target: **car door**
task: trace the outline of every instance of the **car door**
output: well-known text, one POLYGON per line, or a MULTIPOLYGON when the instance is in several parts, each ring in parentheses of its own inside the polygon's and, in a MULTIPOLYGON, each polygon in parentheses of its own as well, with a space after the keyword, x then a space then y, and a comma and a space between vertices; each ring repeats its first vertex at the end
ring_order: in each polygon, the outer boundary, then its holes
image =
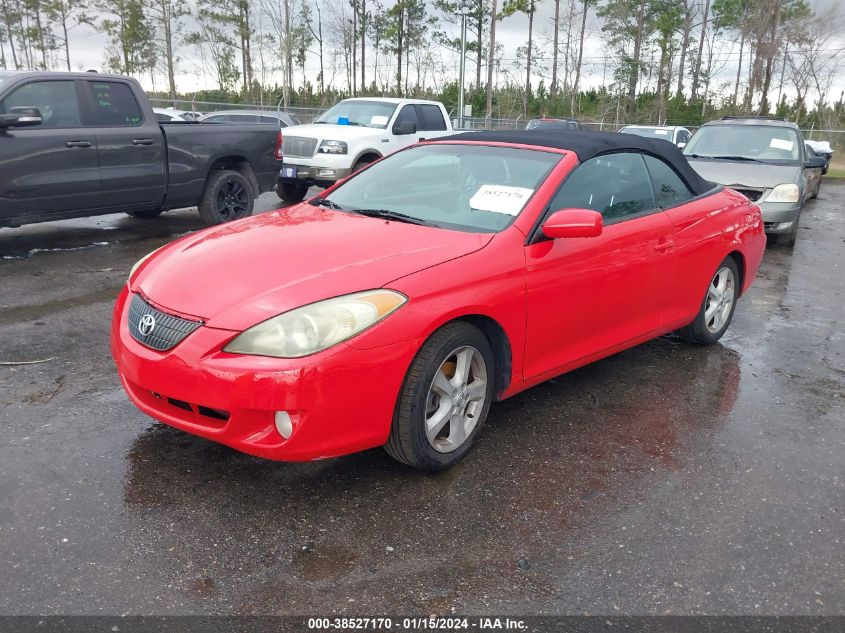
POLYGON ((591 238, 548 240, 539 231, 525 250, 528 292, 524 375, 528 379, 545 374, 555 373, 588 361, 592 357, 659 330, 670 289, 672 245, 668 238, 671 225, 665 213, 657 207, 647 170, 640 154, 627 152, 604 155, 586 161, 570 174, 549 205, 548 213, 565 208, 593 209, 602 213, 604 225, 601 235, 591 238))
POLYGON ((82 81, 87 101, 87 119, 94 128, 97 140, 100 169, 101 202, 105 206, 127 210, 156 208, 163 202, 166 185, 163 132, 153 116, 145 116, 136 98, 131 85, 124 81, 98 78, 82 81))
POLYGON ((422 140, 444 136, 448 134, 446 122, 440 107, 433 104, 419 104, 415 106, 418 123, 417 132, 418 139, 422 140))
POLYGON ((668 163, 657 157, 646 155, 644 159, 652 181, 658 205, 664 209, 672 225, 671 239, 674 243, 674 259, 669 283, 672 289, 665 315, 666 323, 679 326, 689 324, 702 302, 704 289, 715 271, 714 252, 719 250, 713 247, 723 241, 723 221, 720 216, 721 210, 713 210, 708 198, 696 198, 682 178, 668 163))
POLYGON ((71 79, 29 81, 13 88, 11 92, 0 101, 0 113, 6 114, 13 107, 38 107, 43 120, 40 125, 23 128, 10 128, 0 138, 0 223, 5 225, 10 218, 23 219, 70 213, 100 207, 100 188, 96 138, 93 129, 83 125, 77 84, 71 79))
POLYGON ((393 152, 417 142, 420 136, 420 122, 417 116, 416 106, 412 104, 408 104, 401 107, 397 113, 390 127, 391 131, 391 136, 389 144, 389 152, 393 152), (397 134, 397 129, 399 125, 413 122, 416 126, 416 132, 411 134, 397 134))

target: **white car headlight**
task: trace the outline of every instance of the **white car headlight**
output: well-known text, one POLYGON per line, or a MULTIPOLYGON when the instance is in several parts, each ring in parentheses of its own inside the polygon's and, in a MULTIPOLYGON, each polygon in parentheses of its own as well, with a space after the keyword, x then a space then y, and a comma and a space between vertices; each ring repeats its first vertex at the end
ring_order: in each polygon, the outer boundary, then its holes
POLYGON ((329 348, 360 333, 383 319, 406 302, 408 298, 397 292, 389 290, 369 290, 321 301, 292 310, 258 324, 240 334, 224 348, 224 352, 285 358, 297 358, 310 355, 329 348))
POLYGON ((131 279, 139 267, 148 259, 159 250, 164 246, 154 250, 145 255, 134 264, 130 270, 129 274, 128 279, 131 279))
POLYGON ((798 202, 799 200, 800 193, 798 185, 791 183, 787 184, 782 184, 775 186, 766 198, 765 202, 778 202, 791 203, 798 202))
POLYGON ((347 154, 348 150, 348 147, 346 142, 334 140, 325 140, 320 143, 319 151, 320 153, 337 154, 347 154))

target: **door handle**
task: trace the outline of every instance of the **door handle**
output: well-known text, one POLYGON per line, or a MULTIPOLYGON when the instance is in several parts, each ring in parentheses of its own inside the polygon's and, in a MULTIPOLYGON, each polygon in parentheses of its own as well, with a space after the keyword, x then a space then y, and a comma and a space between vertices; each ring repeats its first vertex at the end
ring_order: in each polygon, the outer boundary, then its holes
POLYGON ((672 240, 660 240, 654 245, 654 249, 658 252, 664 252, 669 250, 675 246, 675 242, 672 240))
POLYGON ((84 140, 80 140, 78 141, 69 141, 65 143, 68 148, 91 148, 91 142, 84 140))
POLYGON ((133 139, 132 142, 133 145, 151 145, 154 143, 153 139, 149 139, 146 138, 142 139, 133 139))

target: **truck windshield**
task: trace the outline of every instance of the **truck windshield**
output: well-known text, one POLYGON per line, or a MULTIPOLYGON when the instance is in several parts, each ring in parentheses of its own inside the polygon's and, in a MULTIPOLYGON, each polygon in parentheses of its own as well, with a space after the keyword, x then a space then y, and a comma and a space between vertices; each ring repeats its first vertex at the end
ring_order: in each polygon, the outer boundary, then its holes
POLYGON ((491 233, 501 231, 512 223, 561 157, 558 153, 536 150, 452 143, 420 145, 391 155, 353 176, 330 192, 327 197, 316 197, 311 203, 347 212, 471 232, 491 233))
POLYGON ((744 124, 721 124, 701 127, 683 149, 683 153, 689 158, 751 160, 776 164, 796 163, 799 158, 799 139, 796 131, 788 127, 744 124))
POLYGON ((314 123, 362 126, 385 129, 396 107, 396 104, 386 102, 350 99, 340 102, 316 119, 314 123))

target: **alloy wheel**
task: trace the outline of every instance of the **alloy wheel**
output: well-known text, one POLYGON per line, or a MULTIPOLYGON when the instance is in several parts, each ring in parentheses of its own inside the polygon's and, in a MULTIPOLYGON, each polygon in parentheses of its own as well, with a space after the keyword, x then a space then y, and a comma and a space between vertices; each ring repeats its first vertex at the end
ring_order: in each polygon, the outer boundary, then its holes
POLYGON ((471 346, 461 346, 449 353, 436 372, 426 398, 425 431, 430 445, 439 452, 446 453, 454 451, 462 445, 472 433, 483 411, 487 395, 487 368, 484 358, 479 350, 471 346))
POLYGON ((715 334, 722 330, 730 317, 733 303, 735 299, 736 291, 734 271, 727 267, 722 267, 717 272, 709 285, 705 304, 704 323, 708 333, 715 334))
POLYGON ((227 220, 231 220, 243 217, 248 207, 248 194, 243 184, 232 179, 228 179, 220 185, 217 195, 217 210, 221 217, 227 220))

